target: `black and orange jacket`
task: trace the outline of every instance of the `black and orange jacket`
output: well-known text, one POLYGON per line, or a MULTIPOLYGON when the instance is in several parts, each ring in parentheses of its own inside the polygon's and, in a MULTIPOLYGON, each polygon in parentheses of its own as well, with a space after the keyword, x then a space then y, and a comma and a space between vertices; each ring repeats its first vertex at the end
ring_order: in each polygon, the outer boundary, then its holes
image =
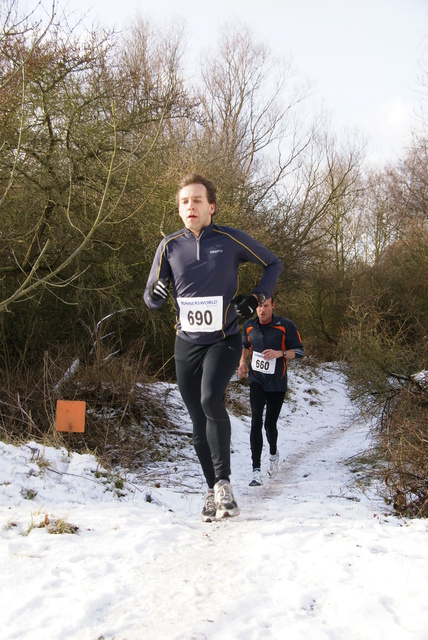
POLYGON ((266 349, 280 350, 285 351, 290 349, 294 349, 296 358, 301 358, 305 355, 300 335, 294 323, 290 320, 284 317, 273 315, 272 320, 269 324, 264 325, 260 325, 258 318, 254 318, 245 322, 243 328, 243 348, 250 350, 249 374, 248 381, 259 383, 265 391, 287 391, 287 365, 286 358, 277 358, 276 363, 274 374, 265 374, 258 371, 254 371, 251 365, 251 358, 254 351, 261 353, 266 349))

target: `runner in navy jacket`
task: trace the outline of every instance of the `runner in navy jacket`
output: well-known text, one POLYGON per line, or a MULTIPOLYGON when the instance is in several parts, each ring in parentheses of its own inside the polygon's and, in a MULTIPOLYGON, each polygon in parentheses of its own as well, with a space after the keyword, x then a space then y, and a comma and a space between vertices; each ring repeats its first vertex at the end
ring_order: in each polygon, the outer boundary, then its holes
POLYGON ((214 225, 212 221, 216 206, 216 185, 199 174, 191 174, 182 180, 176 195, 179 213, 186 227, 163 239, 157 249, 144 293, 144 300, 151 310, 159 308, 168 295, 171 283, 177 316, 175 350, 175 361, 178 386, 193 423, 193 443, 208 485, 208 491, 202 513, 203 521, 238 515, 239 510, 230 485, 230 448, 231 426, 224 399, 226 389, 232 375, 238 365, 241 352, 241 336, 237 318, 250 318, 260 302, 271 296, 283 267, 279 258, 245 232, 230 227, 214 225), (249 261, 263 267, 263 275, 257 287, 247 296, 237 295, 239 265, 249 261))
POLYGON ((270 451, 269 455, 267 475, 271 479, 278 473, 279 454, 277 448, 278 431, 277 423, 287 388, 287 360, 304 357, 304 350, 298 330, 292 321, 284 317, 274 315, 275 302, 273 296, 257 307, 257 318, 244 322, 243 333, 242 354, 238 372, 241 377, 248 377, 250 385, 250 401, 252 416, 250 439, 253 467, 253 476, 250 486, 261 486, 261 456, 263 445, 263 412, 266 405, 265 429, 270 451), (246 363, 250 358, 250 365, 246 363))
POLYGON ((250 262, 260 265, 265 269, 259 284, 252 292, 258 298, 267 298, 272 294, 279 275, 283 269, 281 261, 268 249, 248 234, 238 229, 211 223, 201 229, 197 237, 192 230, 184 228, 164 238, 158 246, 148 279, 144 297, 146 304, 152 309, 158 309, 162 304, 164 299, 153 299, 150 293, 150 287, 159 279, 172 283, 173 297, 176 302, 177 322, 177 335, 187 341, 199 344, 213 344, 239 332, 238 315, 235 304, 231 304, 238 291, 238 269, 240 264, 250 262), (191 302, 194 297, 204 297, 208 300, 202 308, 191 302), (220 313, 220 321, 218 325, 214 325, 217 309, 220 313), (199 308, 202 315, 195 316, 199 308), (207 316, 212 324, 205 322, 207 316), (194 324, 184 323, 188 320, 194 324))

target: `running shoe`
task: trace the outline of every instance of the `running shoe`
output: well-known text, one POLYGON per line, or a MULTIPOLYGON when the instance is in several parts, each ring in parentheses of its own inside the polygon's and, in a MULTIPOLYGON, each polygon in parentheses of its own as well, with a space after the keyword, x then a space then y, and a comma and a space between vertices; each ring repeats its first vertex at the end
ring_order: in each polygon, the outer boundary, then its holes
POLYGON ((251 483, 250 481, 249 486, 260 486, 262 485, 262 481, 261 470, 258 468, 254 469, 253 468, 253 473, 251 483))
POLYGON ((226 480, 221 480, 215 484, 214 489, 216 508, 216 520, 228 517, 238 516, 240 512, 232 491, 231 484, 226 480))
POLYGON ((273 478, 277 475, 278 471, 279 459, 279 453, 278 450, 274 456, 269 455, 268 467, 267 472, 266 474, 268 478, 273 478))
POLYGON ((201 514, 202 522, 211 522, 216 519, 216 505, 214 493, 213 489, 207 491, 204 504, 201 514))

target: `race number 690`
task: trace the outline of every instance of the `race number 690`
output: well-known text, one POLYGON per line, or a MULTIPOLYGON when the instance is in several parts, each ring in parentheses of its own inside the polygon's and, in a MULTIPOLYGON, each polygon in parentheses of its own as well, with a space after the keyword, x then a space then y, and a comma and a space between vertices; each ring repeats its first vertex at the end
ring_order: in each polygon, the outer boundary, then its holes
POLYGON ((190 310, 187 315, 188 322, 191 327, 195 325, 199 327, 203 325, 210 326, 212 325, 213 319, 212 314, 210 310, 206 310, 203 312, 199 310, 194 312, 190 310))
POLYGON ((177 297, 177 302, 180 309, 180 319, 181 329, 186 332, 212 332, 221 330, 222 326, 223 308, 223 300, 222 296, 213 296, 211 297, 195 297, 189 298, 177 297))

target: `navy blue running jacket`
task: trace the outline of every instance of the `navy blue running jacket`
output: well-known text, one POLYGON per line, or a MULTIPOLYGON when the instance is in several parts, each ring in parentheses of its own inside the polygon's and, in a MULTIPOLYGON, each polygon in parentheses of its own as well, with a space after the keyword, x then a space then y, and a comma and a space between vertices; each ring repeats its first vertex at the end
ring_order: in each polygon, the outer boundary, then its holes
POLYGON ((144 292, 144 300, 149 308, 156 309, 162 305, 163 300, 152 300, 149 295, 150 286, 159 278, 171 279, 177 315, 176 333, 185 340, 199 344, 213 344, 240 331, 235 305, 230 302, 237 294, 239 286, 239 265, 248 262, 263 266, 263 275, 258 285, 252 292, 259 296, 263 294, 268 298, 272 296, 278 278, 283 269, 282 261, 267 248, 242 230, 226 226, 220 226, 212 223, 202 229, 198 237, 185 228, 175 232, 162 240, 157 249, 144 292), (210 313, 216 303, 221 311, 221 322, 217 321, 217 329, 210 331, 208 326, 210 313), (192 313, 192 298, 199 298, 197 314, 192 313), (183 330, 184 318, 180 318, 180 314, 186 314, 187 327, 192 322, 191 331, 183 330), (205 299, 211 305, 206 313, 201 313, 205 299), (205 331, 197 331, 199 321, 204 324, 205 331))

